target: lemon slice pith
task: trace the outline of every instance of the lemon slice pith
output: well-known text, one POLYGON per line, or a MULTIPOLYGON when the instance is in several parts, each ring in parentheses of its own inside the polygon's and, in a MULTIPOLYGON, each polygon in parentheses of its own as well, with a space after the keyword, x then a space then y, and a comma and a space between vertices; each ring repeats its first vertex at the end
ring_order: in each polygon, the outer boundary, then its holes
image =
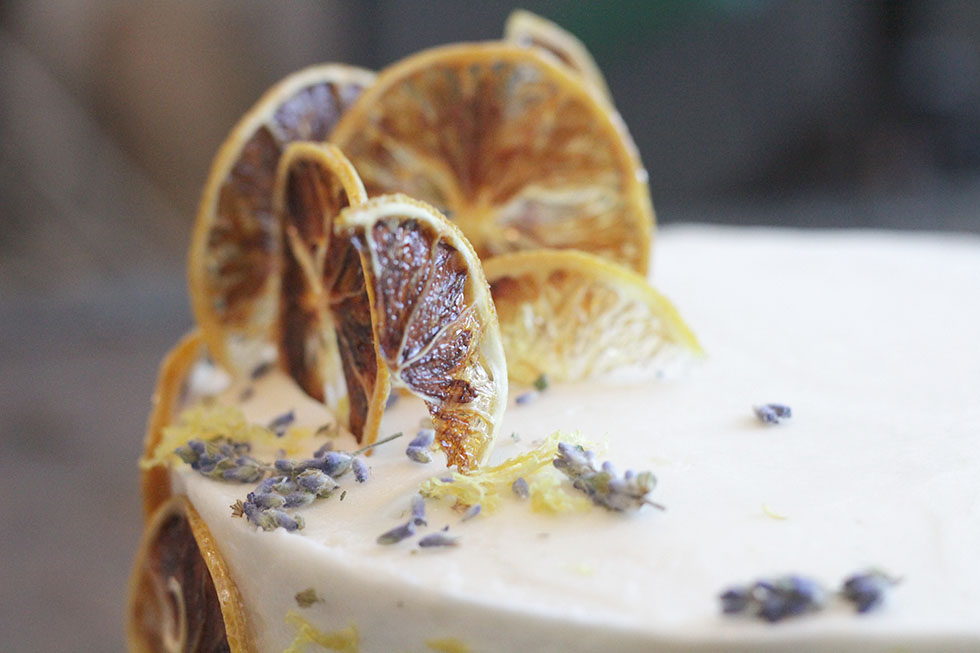
POLYGON ((334 233, 333 222, 341 209, 366 201, 366 194, 356 172, 340 151, 333 145, 302 142, 289 145, 280 161, 272 204, 282 224, 284 243, 277 329, 280 365, 308 395, 326 404, 331 411, 347 424, 359 442, 375 440, 389 386, 386 369, 380 362, 373 339, 369 301, 359 254, 344 234, 334 233))
POLYGON ((543 247, 586 250, 645 273, 648 266, 654 218, 645 176, 631 139, 610 105, 567 67, 535 49, 495 42, 444 46, 413 55, 386 69, 340 120, 330 138, 354 163, 370 195, 399 191, 435 206, 458 225, 481 257, 543 247))
POLYGON ((372 319, 380 354, 395 382, 426 401, 435 426, 436 439, 446 454, 449 463, 465 473, 486 461, 507 403, 507 381, 506 365, 494 308, 478 257, 461 232, 432 207, 402 195, 388 195, 342 211, 334 228, 347 232, 359 250, 371 300, 372 319))
POLYGON ((230 372, 244 374, 262 362, 272 341, 271 330, 276 319, 281 243, 279 225, 272 207, 272 190, 278 161, 285 144, 299 140, 324 141, 338 118, 374 79, 372 72, 343 64, 327 64, 308 68, 290 75, 268 90, 232 129, 214 159, 201 198, 189 252, 188 275, 193 311, 211 355, 230 372))
POLYGON ((491 288, 506 353, 510 379, 529 385, 543 374, 551 381, 579 381, 625 370, 646 375, 656 374, 656 365, 674 350, 700 354, 701 348, 696 338, 669 300, 651 287, 645 278, 593 255, 575 251, 542 250, 515 253, 492 258, 484 261, 484 271, 491 288))

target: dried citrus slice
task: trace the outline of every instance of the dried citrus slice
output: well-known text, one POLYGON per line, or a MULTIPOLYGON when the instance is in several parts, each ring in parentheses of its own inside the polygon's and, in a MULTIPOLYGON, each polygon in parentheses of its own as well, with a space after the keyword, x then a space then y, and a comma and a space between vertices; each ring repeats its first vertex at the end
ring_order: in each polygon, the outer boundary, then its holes
POLYGON ((204 522, 184 496, 175 496, 157 510, 144 533, 130 580, 127 614, 127 637, 130 651, 212 651, 255 652, 240 594, 204 522))
POLYGON ((376 81, 339 121, 330 139, 353 161, 370 195, 400 191, 438 207, 458 225, 482 258, 517 250, 547 247, 586 250, 645 273, 649 257, 654 218, 645 176, 631 140, 610 106, 576 75, 550 56, 533 49, 502 43, 449 45, 414 55, 381 72, 376 81))
POLYGON ((270 331, 276 319, 281 246, 280 229, 272 207, 272 190, 278 161, 285 144, 296 140, 324 141, 339 117, 375 78, 369 71, 338 64, 329 64, 309 68, 287 77, 267 91, 231 131, 213 161, 199 207, 190 250, 188 274, 193 309, 211 355, 229 371, 243 374, 262 362, 271 342, 270 331))
POLYGON ((484 261, 484 267, 497 312, 511 379, 528 385, 544 374, 551 381, 577 381, 617 372, 644 375, 655 372, 675 354, 684 351, 701 353, 700 345, 673 305, 641 276, 590 254, 572 251, 543 250, 509 254, 484 261))
POLYGON ((395 382, 425 400, 435 426, 437 440, 447 456, 449 465, 456 465, 460 472, 472 471, 487 459, 506 405, 507 391, 506 366, 494 309, 478 257, 462 233, 433 208, 403 195, 388 195, 342 211, 335 227, 347 232, 360 252, 371 299, 375 333, 380 353, 395 382))
MULTIPOLYGON (((195 330, 184 336, 181 340, 166 356, 161 364, 154 393, 144 441, 144 457, 155 451, 162 437, 163 429, 173 421, 180 407, 180 403, 191 368, 199 359, 202 352, 203 341, 199 331, 195 330)), ((145 519, 149 519, 159 505, 166 501, 171 495, 169 469, 157 466, 143 470, 141 476, 141 486, 145 519)))
POLYGON ((373 337, 369 299, 358 253, 345 234, 334 234, 333 221, 342 209, 366 200, 366 193, 354 169, 334 145, 302 142, 289 144, 280 160, 272 205, 282 224, 284 244, 277 334, 280 364, 307 394, 324 403, 339 417, 347 419, 351 432, 361 441, 374 442, 390 386, 387 371, 380 361, 373 337))
POLYGON ((553 22, 526 10, 519 9, 514 11, 509 15, 504 28, 504 39, 522 46, 542 48, 558 58, 561 62, 579 74, 596 88, 611 103, 611 95, 604 77, 594 59, 581 41, 572 34, 553 22))

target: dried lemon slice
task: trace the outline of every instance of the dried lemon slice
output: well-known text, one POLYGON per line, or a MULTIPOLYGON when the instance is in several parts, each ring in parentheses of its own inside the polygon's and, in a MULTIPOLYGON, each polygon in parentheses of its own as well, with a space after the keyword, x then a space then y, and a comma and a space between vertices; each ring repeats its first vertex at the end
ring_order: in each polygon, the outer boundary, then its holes
POLYGON ((518 9, 509 15, 504 28, 504 39, 522 46, 542 48, 558 58, 562 63, 579 74, 596 88, 611 103, 611 95, 606 81, 594 59, 581 41, 572 34, 553 22, 526 10, 518 9))
POLYGON ((308 68, 289 76, 268 90, 231 131, 213 161, 199 207, 189 255, 188 276, 193 309, 207 345, 213 357, 232 373, 246 373, 262 362, 271 341, 270 333, 277 316, 281 244, 279 224, 272 207, 272 190, 278 161, 285 144, 296 140, 324 141, 339 117, 374 79, 373 72, 336 63, 308 68))
MULTIPOLYGON (((191 368, 199 359, 202 352, 203 341, 200 332, 195 330, 183 337, 180 341, 167 355, 161 364, 154 393, 144 441, 144 458, 151 455, 156 449, 162 437, 163 429, 173 421, 180 407, 180 403, 191 368)), ((166 501, 171 495, 169 469, 157 466, 143 469, 141 476, 141 486, 145 519, 149 519, 159 505, 166 501)))
POLYGON ((184 496, 175 496, 157 510, 144 533, 130 581, 127 614, 127 637, 130 651, 229 651, 247 653, 255 651, 240 594, 204 522, 184 496))
POLYGON ((594 90, 552 57, 536 50, 503 43, 449 45, 414 55, 386 69, 338 123, 331 138, 354 163, 370 195, 399 191, 436 206, 458 225, 481 257, 540 247, 586 250, 645 273, 648 266, 654 218, 645 176, 630 138, 608 103, 600 99, 594 90))
POLYGON ((279 164, 272 206, 282 222, 284 243, 277 335, 280 364, 307 394, 324 403, 339 417, 346 420, 358 441, 374 442, 389 389, 387 369, 381 364, 373 338, 369 300, 359 254, 345 235, 333 233, 333 220, 342 209, 366 200, 366 194, 357 174, 338 148, 328 144, 294 143, 288 146, 279 164))
POLYGON ((616 372, 644 375, 655 374, 672 355, 682 351, 702 353, 698 341, 672 304, 641 276, 590 254, 570 251, 542 250, 503 255, 484 261, 484 269, 496 307, 511 379, 528 385, 544 374, 551 381, 578 381, 616 372))
POLYGON ((371 300, 373 322, 379 351, 395 382, 425 400, 434 423, 437 440, 447 456, 449 465, 456 465, 461 472, 472 471, 486 460, 506 406, 507 371, 495 313, 479 259, 463 234, 432 207, 402 195, 383 196, 341 212, 335 227, 348 233, 360 253, 371 300))

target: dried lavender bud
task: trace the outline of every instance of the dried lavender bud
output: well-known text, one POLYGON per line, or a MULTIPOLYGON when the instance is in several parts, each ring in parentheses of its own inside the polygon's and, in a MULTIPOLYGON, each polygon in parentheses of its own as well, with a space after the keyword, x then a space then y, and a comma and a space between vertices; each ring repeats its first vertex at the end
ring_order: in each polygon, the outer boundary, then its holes
POLYGON ((481 511, 481 504, 474 504, 469 507, 464 513, 460 521, 467 521, 477 516, 481 511))
POLYGON ((854 604, 856 611, 863 614, 877 608, 882 604, 887 590, 898 583, 898 579, 892 577, 877 569, 872 570, 852 575, 846 579, 840 592, 844 599, 854 604))
MULTIPOLYGON (((282 510, 273 508, 263 512, 273 521, 275 527, 281 527, 290 532, 304 528, 305 522, 301 516, 297 515, 291 515, 282 510)), ((272 530, 265 527, 264 530, 272 530)))
POLYGON ((285 435, 287 429, 295 420, 295 414, 294 410, 290 410, 290 411, 276 417, 268 423, 268 427, 277 437, 281 437, 285 435))
POLYGON ((785 405, 772 403, 758 405, 753 407, 756 416, 761 422, 769 424, 778 424, 784 419, 792 418, 792 412, 790 407, 785 405))
POLYGON ((412 520, 402 525, 392 529, 377 537, 377 543, 384 545, 388 545, 397 543, 407 538, 414 536, 416 531, 415 523, 412 520))
POLYGON ((809 578, 795 575, 789 575, 774 579, 760 580, 749 586, 737 586, 729 588, 719 596, 723 612, 727 614, 747 614, 773 623, 792 616, 796 616, 821 609, 825 603, 825 593, 818 583, 809 578))
POLYGON ((543 372, 533 383, 534 388, 538 391, 541 392, 545 391, 549 386, 549 381, 546 375, 543 372))
POLYGON ((354 458, 351 463, 353 472, 355 479, 358 483, 363 483, 367 481, 369 474, 367 465, 359 458, 354 458))
POLYGON ((314 494, 321 498, 330 496, 331 493, 339 487, 339 484, 330 476, 317 469, 308 469, 296 477, 296 482, 299 487, 306 491, 314 494))
POLYGON ((444 532, 436 532, 425 536, 420 539, 418 545, 423 548, 446 547, 458 546, 458 542, 459 538, 445 534, 444 532))
POLYGON ((347 452, 329 451, 322 456, 313 460, 310 465, 319 469, 330 476, 335 478, 344 475, 352 466, 353 456, 347 452))
POLYGON ((596 468, 594 454, 580 446, 559 442, 558 447, 558 455, 553 462, 554 466, 561 471, 573 482, 573 486, 587 494, 594 503, 613 511, 625 511, 639 508, 646 504, 663 508, 647 498, 656 486, 656 477, 649 471, 639 473, 627 472, 623 478, 616 478, 614 466, 605 463, 601 470, 596 468))
POLYGON ((344 490, 341 492, 340 499, 338 500, 342 501, 344 500, 347 494, 347 490, 344 490))
POLYGON ((400 396, 397 392, 393 392, 387 397, 385 405, 385 410, 392 408, 400 400, 400 396))
POLYGON ((265 471, 262 465, 253 459, 245 457, 240 457, 236 462, 236 466, 222 470, 222 476, 223 480, 232 481, 242 483, 253 483, 258 481, 264 476, 265 471))
POLYGON ((252 504, 263 510, 270 508, 280 508, 285 505, 286 499, 282 495, 270 492, 266 493, 251 492, 247 496, 247 503, 252 504))
POLYGON ((315 590, 311 587, 296 594, 295 597, 297 604, 300 608, 310 608, 314 603, 323 602, 323 599, 317 594, 315 590))
POLYGON ((515 403, 518 405, 524 405, 529 403, 535 400, 539 393, 536 391, 530 391, 522 393, 515 398, 515 403))
POLYGON ((516 495, 522 499, 526 499, 530 496, 530 491, 528 483, 523 477, 519 477, 512 483, 512 490, 516 495))
POLYGON ((423 428, 418 431, 417 434, 409 444, 408 447, 428 448, 433 444, 435 436, 435 430, 430 428, 423 428))
POLYGON ((298 491, 286 495, 285 500, 284 508, 294 508, 308 505, 314 501, 317 496, 311 492, 303 491, 298 491))
POLYGON ((254 380, 258 379, 265 375, 273 369, 273 365, 272 361, 265 361, 256 366, 250 373, 250 378, 254 380))
POLYGON ((418 463, 426 463, 431 462, 432 458, 428 448, 425 448, 413 446, 409 446, 406 450, 407 457, 411 460, 418 463))
POLYGON ((314 453, 314 458, 321 458, 325 456, 329 452, 333 450, 333 442, 327 442, 317 449, 314 453))
POLYGON ((419 493, 415 493, 411 499, 411 506, 412 522, 417 526, 423 526, 427 525, 427 521, 425 519, 425 504, 424 499, 419 493))

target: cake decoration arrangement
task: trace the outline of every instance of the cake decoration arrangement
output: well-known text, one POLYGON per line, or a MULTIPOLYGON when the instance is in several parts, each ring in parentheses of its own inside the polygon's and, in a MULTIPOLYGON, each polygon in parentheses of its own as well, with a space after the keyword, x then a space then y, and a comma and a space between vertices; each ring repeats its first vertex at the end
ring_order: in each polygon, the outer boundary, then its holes
MULTIPOLYGON (((576 37, 541 17, 519 10, 507 21, 502 41, 448 45, 410 56, 376 73, 337 63, 311 67, 277 83, 234 127, 212 163, 192 236, 188 272, 196 326, 163 361, 140 463, 145 529, 131 577, 127 633, 130 651, 469 651, 886 650, 908 645, 940 651, 980 647, 980 593, 964 583, 960 602, 935 600, 944 572, 966 557, 979 527, 962 516, 972 503, 952 490, 978 458, 977 433, 933 429, 935 408, 963 396, 924 382, 906 393, 899 361, 868 344, 887 324, 894 352, 907 353, 945 299, 907 282, 931 244, 690 227, 656 238, 646 172, 597 64, 576 37), (883 268, 922 308, 897 320, 891 307, 866 303, 882 275, 883 268), (680 300, 706 347, 672 303, 650 283, 653 260, 658 284, 680 300), (760 281, 788 300, 789 310, 758 302, 760 281), (861 306, 860 329, 845 334, 835 317, 861 306), (926 522, 946 547, 944 558, 926 529, 905 535, 909 524, 926 522), (962 461, 938 481, 930 472, 940 458, 962 461), (845 274, 849 284, 827 289, 845 274), (915 484, 930 484, 931 500, 915 484)), ((980 267, 943 255, 945 291, 964 297, 979 281, 948 271, 980 267)), ((970 368, 940 361, 955 376, 970 368)))

